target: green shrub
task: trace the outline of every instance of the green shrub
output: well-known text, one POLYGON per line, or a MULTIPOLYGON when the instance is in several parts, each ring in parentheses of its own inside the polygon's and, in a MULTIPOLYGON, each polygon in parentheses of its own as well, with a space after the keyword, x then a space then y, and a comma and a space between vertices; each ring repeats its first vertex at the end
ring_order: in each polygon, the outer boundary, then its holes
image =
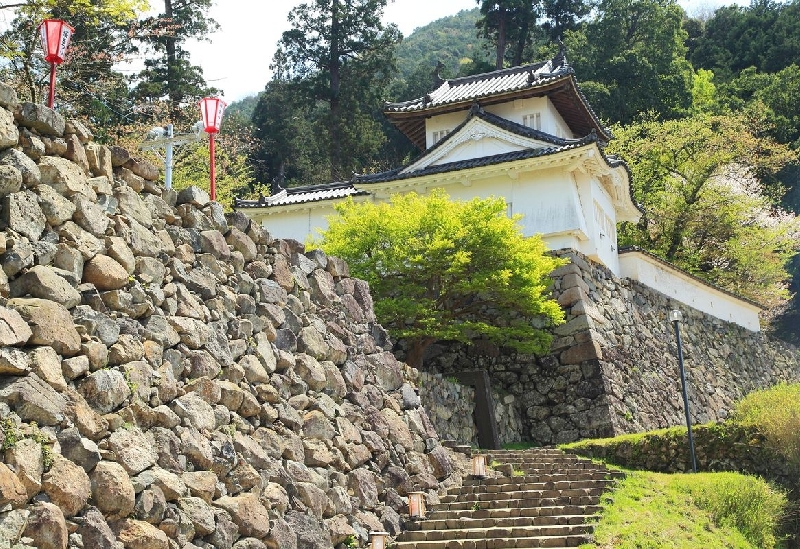
POLYGON ((767 549, 775 548, 777 541, 775 535, 787 505, 786 495, 760 478, 732 473, 717 473, 712 475, 700 475, 686 478, 682 488, 688 491, 699 508, 708 511, 717 526, 736 528, 742 535, 755 546, 767 549))
POLYGON ((736 404, 731 420, 746 426, 752 426, 758 429, 765 437, 770 446, 795 465, 800 465, 800 384, 787 384, 783 383, 767 389, 755 391, 749 394, 736 404))

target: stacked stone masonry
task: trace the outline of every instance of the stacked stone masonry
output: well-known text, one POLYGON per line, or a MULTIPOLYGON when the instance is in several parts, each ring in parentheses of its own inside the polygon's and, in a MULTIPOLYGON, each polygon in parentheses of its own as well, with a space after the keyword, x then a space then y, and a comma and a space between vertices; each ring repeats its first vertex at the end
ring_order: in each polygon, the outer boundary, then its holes
POLYGON ((0 523, 0 548, 139 549, 290 549, 331 548, 351 539, 364 546, 370 530, 400 531, 408 491, 425 491, 434 503, 439 489, 461 481, 410 381, 415 373, 393 356, 386 333, 375 321, 369 290, 365 282, 349 278, 347 264, 318 252, 306 253, 298 242, 276 240, 241 213, 227 214, 201 190, 166 191, 157 183, 158 169, 120 148, 96 145, 87 129, 38 104, 18 103, 12 89, 0 84, 0 523))
MULTIPOLYGON (((545 445, 667 427, 684 423, 683 410, 674 331, 667 314, 674 308, 683 311, 681 328, 692 421, 702 423, 726 418, 734 403, 748 392, 781 382, 800 381, 800 350, 788 344, 699 312, 636 281, 617 278, 606 268, 573 251, 556 251, 571 262, 553 273, 555 297, 566 311, 566 323, 554 329, 551 354, 541 357, 519 354, 481 341, 473 345, 435 344, 426 355, 423 369, 449 376, 464 370, 486 369, 489 373, 498 417, 509 418, 498 431, 502 442, 529 441, 545 445)), ((395 351, 399 358, 403 356, 401 344, 395 351)))

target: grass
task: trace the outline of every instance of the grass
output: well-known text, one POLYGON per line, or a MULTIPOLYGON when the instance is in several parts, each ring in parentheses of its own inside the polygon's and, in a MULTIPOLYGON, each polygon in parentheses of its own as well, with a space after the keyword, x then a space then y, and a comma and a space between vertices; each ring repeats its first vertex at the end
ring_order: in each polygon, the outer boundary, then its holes
POLYGON ((795 383, 789 384, 784 383, 762 390, 755 391, 749 394, 736 404, 732 415, 731 420, 740 424, 757 428, 765 437, 770 446, 795 465, 800 465, 800 384, 795 383))
POLYGON ((743 549, 772 549, 779 546, 774 533, 786 506, 786 496, 760 479, 735 473, 665 474, 628 470, 626 479, 621 482, 615 491, 604 496, 601 504, 603 508, 595 532, 595 543, 582 545, 582 549, 707 549, 720 548, 743 549))

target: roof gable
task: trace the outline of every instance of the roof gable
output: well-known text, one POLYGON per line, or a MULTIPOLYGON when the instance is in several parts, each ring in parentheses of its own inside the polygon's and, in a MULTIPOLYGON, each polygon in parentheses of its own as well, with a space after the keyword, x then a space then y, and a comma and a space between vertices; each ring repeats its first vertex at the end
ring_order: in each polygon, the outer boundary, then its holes
POLYGON ((399 172, 404 175, 412 173, 429 167, 478 158, 526 150, 534 150, 566 145, 572 140, 559 139, 539 131, 508 121, 474 107, 466 120, 414 162, 399 172))

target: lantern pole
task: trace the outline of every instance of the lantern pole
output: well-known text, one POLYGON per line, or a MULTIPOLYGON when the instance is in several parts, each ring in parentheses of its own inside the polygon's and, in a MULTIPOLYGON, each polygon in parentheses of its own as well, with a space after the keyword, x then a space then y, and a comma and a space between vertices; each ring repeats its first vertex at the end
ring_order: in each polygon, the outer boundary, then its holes
POLYGON ((52 62, 50 64, 51 68, 50 75, 50 86, 49 93, 48 106, 51 110, 54 106, 55 93, 56 79, 56 63, 52 62))
POLYGON ((216 199, 216 187, 215 150, 215 133, 210 133, 209 136, 210 165, 210 199, 215 202, 216 199))

